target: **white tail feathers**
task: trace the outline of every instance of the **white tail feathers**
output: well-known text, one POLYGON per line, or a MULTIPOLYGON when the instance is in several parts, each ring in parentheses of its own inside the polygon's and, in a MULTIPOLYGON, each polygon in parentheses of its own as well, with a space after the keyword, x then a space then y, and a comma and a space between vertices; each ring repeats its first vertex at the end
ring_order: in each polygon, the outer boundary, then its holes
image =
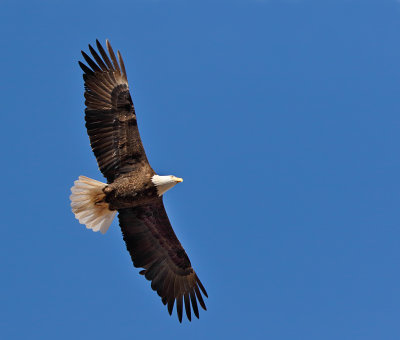
POLYGON ((103 234, 108 230, 117 212, 109 210, 109 204, 103 201, 105 196, 103 189, 107 184, 89 178, 84 176, 79 176, 79 179, 74 182, 74 185, 71 189, 72 194, 70 196, 72 210, 79 222, 86 225, 86 228, 91 229, 95 232, 99 231, 103 234))

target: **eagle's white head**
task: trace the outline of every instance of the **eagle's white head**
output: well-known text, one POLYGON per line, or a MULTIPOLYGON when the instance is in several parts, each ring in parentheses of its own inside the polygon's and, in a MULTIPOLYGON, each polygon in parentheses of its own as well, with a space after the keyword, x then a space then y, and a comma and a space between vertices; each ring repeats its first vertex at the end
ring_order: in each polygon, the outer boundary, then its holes
POLYGON ((156 186, 158 195, 161 196, 167 191, 180 182, 183 182, 183 179, 170 175, 165 176, 153 175, 152 180, 153 184, 156 186))

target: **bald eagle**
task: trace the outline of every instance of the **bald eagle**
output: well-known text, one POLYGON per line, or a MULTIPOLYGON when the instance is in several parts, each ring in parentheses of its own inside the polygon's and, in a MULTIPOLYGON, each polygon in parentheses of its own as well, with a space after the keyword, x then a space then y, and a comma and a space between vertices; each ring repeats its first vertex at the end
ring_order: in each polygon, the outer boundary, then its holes
POLYGON ((129 90, 126 71, 120 52, 117 52, 118 61, 108 40, 106 42, 108 53, 96 39, 97 51, 89 44, 89 48, 92 58, 82 51, 86 64, 78 62, 83 71, 85 94, 85 117, 87 132, 100 170, 107 180, 107 184, 82 176, 74 182, 70 196, 72 210, 79 222, 95 232, 99 231, 104 234, 110 226, 117 212, 120 226, 126 246, 135 267, 144 268, 140 272, 147 280, 151 281, 151 288, 156 291, 171 316, 175 302, 179 321, 182 322, 182 312, 184 303, 187 318, 191 322, 191 308, 198 319, 199 317, 198 301, 201 307, 206 310, 202 294, 208 298, 207 292, 193 269, 187 255, 172 228, 163 204, 163 194, 183 179, 171 175, 165 176, 158 175, 149 164, 139 133, 136 114, 129 90))

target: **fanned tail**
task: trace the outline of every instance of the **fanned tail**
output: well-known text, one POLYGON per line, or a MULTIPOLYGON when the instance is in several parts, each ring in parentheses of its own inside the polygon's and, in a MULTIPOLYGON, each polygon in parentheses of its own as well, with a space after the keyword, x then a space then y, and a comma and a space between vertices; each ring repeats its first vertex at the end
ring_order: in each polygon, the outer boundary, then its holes
POLYGON ((84 176, 79 176, 79 179, 74 182, 74 185, 71 189, 72 194, 70 196, 72 211, 81 224, 87 225, 86 228, 91 229, 95 232, 100 231, 103 235, 108 230, 117 212, 109 209, 109 204, 104 201, 105 196, 103 189, 106 185, 106 184, 84 176))

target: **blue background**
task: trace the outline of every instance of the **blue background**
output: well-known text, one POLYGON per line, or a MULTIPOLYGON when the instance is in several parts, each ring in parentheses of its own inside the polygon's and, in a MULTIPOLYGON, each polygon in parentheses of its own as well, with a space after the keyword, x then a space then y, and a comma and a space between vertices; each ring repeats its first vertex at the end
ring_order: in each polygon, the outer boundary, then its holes
POLYGON ((151 339, 155 338, 228 339, 400 339, 400 228, 399 82, 400 78, 400 3, 394 0, 358 1, 273 1, 177 1, 48 1, 34 2, 2 1, 0 14, 1 46, 1 197, 2 215, 0 245, 1 269, 0 292, 0 339, 151 339), (200 314, 200 320, 179 324, 175 312, 172 319, 158 297, 132 265, 116 220, 106 235, 89 232, 75 220, 69 205, 69 189, 80 174, 103 181, 90 148, 83 120, 83 84, 78 63, 80 52, 96 39, 109 40, 124 56, 142 138, 153 168, 160 174, 173 174, 185 180, 166 194, 165 204, 175 230, 209 294, 208 311, 200 314))

